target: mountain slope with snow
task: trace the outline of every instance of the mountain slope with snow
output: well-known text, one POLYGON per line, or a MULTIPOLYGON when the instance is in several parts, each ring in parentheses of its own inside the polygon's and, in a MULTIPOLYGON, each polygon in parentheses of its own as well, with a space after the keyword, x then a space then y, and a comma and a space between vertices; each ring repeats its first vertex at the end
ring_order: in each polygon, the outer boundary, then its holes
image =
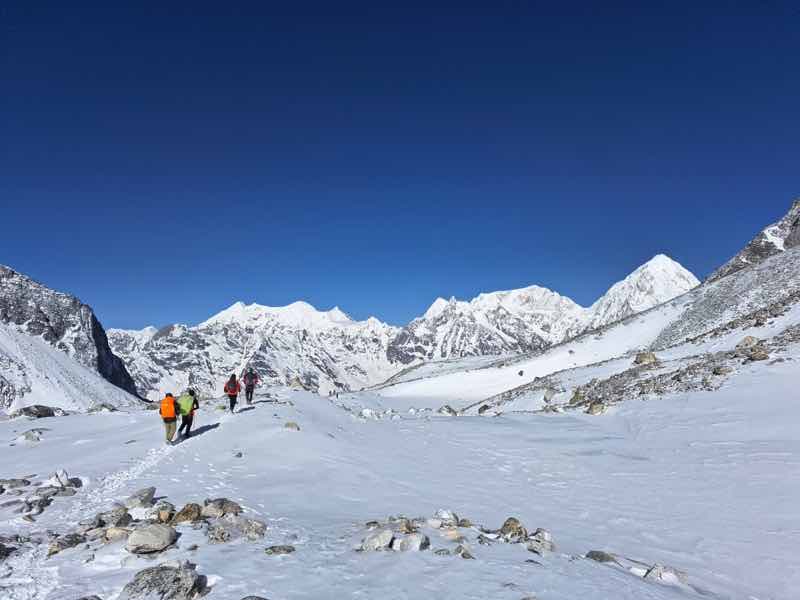
POLYGON ((217 396, 230 373, 240 374, 246 367, 253 367, 262 379, 273 384, 291 385, 324 393, 335 390, 358 389, 387 378, 397 370, 387 359, 387 347, 397 330, 373 318, 356 322, 338 308, 320 312, 307 303, 297 302, 285 307, 272 307, 238 302, 195 327, 173 325, 157 331, 136 332, 109 330, 109 338, 114 348, 126 361, 142 393, 155 398, 167 391, 176 392, 191 386, 205 395, 217 396))
POLYGON ((788 249, 800 246, 800 199, 797 199, 787 214, 779 221, 765 228, 735 256, 711 275, 707 280, 712 281, 720 279, 745 268, 755 265, 772 256, 788 249))
MULTIPOLYGON (((7 267, 0 265, 0 324, 4 324, 7 328, 38 339, 70 357, 78 363, 94 371, 111 383, 131 393, 136 393, 135 385, 123 362, 110 349, 106 333, 91 308, 73 296, 50 289, 7 267)), ((7 371, 0 367, 0 377, 5 376, 7 371)))
POLYGON ((610 288, 608 292, 589 308, 582 307, 571 300, 547 289, 536 286, 517 290, 482 294, 468 302, 437 299, 422 317, 413 321, 393 340, 389 350, 392 359, 405 365, 422 360, 437 360, 458 357, 522 353, 540 350, 591 329, 599 328, 672 299, 699 285, 697 278, 675 261, 663 255, 658 255, 610 288))

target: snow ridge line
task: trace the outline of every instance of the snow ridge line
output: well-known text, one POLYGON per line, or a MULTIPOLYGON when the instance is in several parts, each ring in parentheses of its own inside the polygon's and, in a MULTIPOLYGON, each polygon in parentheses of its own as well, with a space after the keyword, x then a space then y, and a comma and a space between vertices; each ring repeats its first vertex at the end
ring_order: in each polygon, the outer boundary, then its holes
MULTIPOLYGON (((0 585, 0 589, 4 594, 4 600, 44 600, 59 585, 58 568, 45 566, 48 555, 48 546, 41 542, 26 552, 18 553, 7 561, 7 566, 11 566, 11 573, 19 573, 20 577, 10 578, 0 585)), ((100 485, 74 503, 63 515, 64 522, 75 523, 102 510, 115 500, 115 493, 127 483, 136 479, 155 466, 172 453, 174 447, 166 446, 159 449, 150 449, 142 460, 137 461, 129 468, 112 473, 101 478, 100 485)))

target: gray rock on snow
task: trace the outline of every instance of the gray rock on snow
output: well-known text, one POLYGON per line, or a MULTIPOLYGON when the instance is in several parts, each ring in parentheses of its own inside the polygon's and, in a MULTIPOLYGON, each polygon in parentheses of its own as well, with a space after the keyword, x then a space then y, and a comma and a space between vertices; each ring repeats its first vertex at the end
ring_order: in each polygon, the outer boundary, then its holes
POLYGON ((226 498, 211 499, 205 500, 201 513, 204 518, 218 518, 228 514, 232 514, 237 515, 241 513, 242 509, 240 505, 226 498))
POLYGON ((124 527, 130 524, 133 520, 127 509, 123 506, 115 506, 112 510, 102 513, 97 516, 101 524, 108 527, 124 527))
POLYGON ((639 365, 652 365, 658 363, 658 359, 654 352, 640 352, 635 356, 634 364, 639 365))
POLYGON ((145 569, 137 573, 132 581, 123 588, 118 600, 192 600, 201 596, 206 591, 207 581, 205 577, 197 573, 195 566, 190 563, 167 563, 145 569))
POLYGON ((618 563, 616 557, 612 554, 602 551, 593 550, 589 552, 585 555, 585 558, 601 563, 618 563))
POLYGON ((124 505, 128 508, 136 508, 140 507, 149 508, 154 505, 153 499, 156 491, 156 487, 147 487, 139 490, 125 500, 124 505))
POLYGON ((213 521, 207 531, 207 536, 211 544, 224 543, 243 537, 250 541, 255 541, 265 536, 267 528, 266 524, 261 521, 240 516, 237 514, 229 513, 213 521))
POLYGON ((268 555, 285 555, 290 554, 295 552, 295 547, 291 545, 273 545, 275 546, 270 546, 265 549, 265 553, 268 555))
POLYGON ((0 484, 6 489, 12 489, 26 487, 30 486, 31 484, 30 480, 18 478, 14 479, 0 479, 0 484))
POLYGON ((23 416, 37 419, 42 418, 50 418, 58 416, 62 416, 66 414, 64 410, 43 405, 33 405, 24 407, 10 413, 10 418, 15 418, 23 416))
POLYGON ((300 429, 299 425, 295 422, 290 421, 285 423, 284 428, 287 429, 295 431, 300 431, 300 429))
POLYGON ((394 538, 394 532, 389 529, 384 529, 373 532, 362 541, 361 550, 366 552, 381 551, 389 549, 394 538))
POLYGON ((129 535, 126 545, 126 549, 133 554, 147 554, 159 552, 164 550, 175 542, 177 538, 177 533, 172 527, 164 524, 151 524, 136 529, 129 535))
POLYGON ((63 535, 56 538, 51 542, 48 551, 48 556, 52 556, 61 552, 67 549, 75 547, 86 542, 85 536, 75 533, 71 533, 69 534, 63 535))
POLYGON ((428 536, 420 533, 413 533, 400 537, 396 537, 392 542, 391 546, 392 550, 403 552, 412 551, 423 551, 430 548, 430 540, 428 536))
POLYGON ((199 521, 202 517, 202 508, 199 504, 193 503, 188 503, 173 517, 172 522, 173 524, 186 523, 193 523, 199 521))

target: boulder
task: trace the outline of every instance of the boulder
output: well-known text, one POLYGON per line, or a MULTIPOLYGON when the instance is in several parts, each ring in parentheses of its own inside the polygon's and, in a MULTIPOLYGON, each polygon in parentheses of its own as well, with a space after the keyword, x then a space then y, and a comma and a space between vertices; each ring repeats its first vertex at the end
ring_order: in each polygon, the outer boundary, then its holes
POLYGON ((15 551, 14 547, 4 545, 4 544, 0 543, 0 561, 5 560, 9 556, 15 551))
POLYGON ((23 416, 34 418, 49 418, 57 416, 62 416, 67 413, 60 409, 42 405, 33 405, 18 409, 10 414, 11 419, 12 418, 23 416))
POLYGON ((118 412, 118 409, 114 406, 110 404, 106 403, 99 403, 89 408, 88 413, 92 414, 102 412, 118 412))
POLYGON ((299 425, 295 422, 289 421, 291 422, 287 422, 284 424, 284 428, 287 429, 295 431, 300 431, 300 429, 299 425))
POLYGON ((106 542, 111 543, 116 541, 123 540, 127 539, 131 534, 131 530, 120 527, 108 527, 105 531, 105 538, 106 542))
POLYGON ((107 527, 123 527, 129 525, 133 520, 127 509, 122 506, 116 506, 112 510, 96 515, 101 524, 107 527))
POLYGON ((449 405, 445 405, 441 407, 440 407, 437 412, 442 415, 451 416, 458 416, 458 412, 449 405))
POLYGON ((595 416, 599 415, 604 413, 606 409, 605 403, 599 400, 595 400, 590 403, 586 409, 584 413, 595 416))
POLYGON ((602 551, 598 551, 594 550, 589 552, 585 555, 585 558, 601 563, 618 563, 618 562, 615 556, 609 553, 602 551))
POLYGON ((228 514, 239 515, 242 511, 241 506, 234 502, 226 498, 211 499, 205 500, 201 513, 202 517, 209 518, 218 518, 228 514))
POLYGON ((126 545, 126 549, 133 554, 147 554, 159 552, 164 550, 175 542, 177 538, 177 533, 172 527, 164 524, 151 524, 135 529, 129 536, 126 545))
POLYGON ((503 540, 509 543, 519 543, 526 540, 525 539, 529 536, 526 529, 519 520, 513 517, 509 517, 504 523, 499 532, 503 540))
POLYGON ((478 415, 482 415, 489 411, 492 408, 488 405, 484 404, 485 405, 480 406, 478 410, 478 415))
POLYGON ((645 579, 655 580, 670 584, 688 584, 688 575, 685 573, 671 567, 658 564, 656 564, 648 570, 644 576, 645 579))
POLYGON ((460 519, 456 513, 450 510, 446 509, 439 509, 435 514, 434 518, 440 521, 440 527, 457 527, 460 519))
POLYGON ((243 537, 250 541, 256 541, 260 538, 264 537, 267 527, 265 523, 258 520, 246 518, 236 514, 230 513, 215 520, 209 527, 207 531, 207 536, 210 543, 225 543, 243 537))
POLYGON ((453 552, 463 559, 470 560, 474 560, 475 558, 470 552, 469 548, 464 545, 459 545, 453 552))
POLYGON ((410 534, 393 540, 391 546, 392 550, 404 552, 409 551, 423 551, 430 548, 430 540, 427 536, 420 533, 412 533, 410 534))
POLYGON ((207 583, 205 577, 198 574, 195 570, 195 566, 189 563, 180 564, 163 564, 155 567, 151 567, 137 573, 132 581, 125 586, 117 600, 192 600, 201 596, 205 591, 207 583))
POLYGON ((286 555, 295 552, 295 547, 290 545, 275 545, 266 548, 264 552, 268 555, 286 555))
POLYGON ((394 537, 394 532, 389 529, 381 529, 369 535, 362 541, 361 550, 369 552, 372 551, 382 551, 390 548, 394 537))
POLYGON ((173 517, 172 522, 174 524, 185 523, 183 522, 193 523, 199 521, 202 517, 202 507, 195 503, 188 503, 173 517))
POLYGON ((0 483, 6 490, 30 486, 31 482, 26 479, 16 478, 18 479, 0 479, 0 483))
POLYGON ((153 506, 153 499, 156 491, 156 487, 149 487, 139 490, 125 500, 124 505, 128 508, 138 508, 140 507, 149 508, 153 506))
POLYGON ((152 510, 148 514, 148 518, 164 523, 169 523, 176 512, 176 506, 164 500, 158 502, 152 510))
POLYGON ((766 349, 761 346, 756 346, 749 349, 747 355, 747 359, 752 362, 768 360, 770 356, 766 349))
POLYGON ((634 364, 639 365, 650 365, 658 363, 657 356, 652 352, 640 352, 635 356, 634 364))
POLYGON ((747 336, 741 340, 736 346, 736 350, 743 350, 757 345, 761 342, 759 339, 753 336, 747 336))
POLYGON ((731 367, 723 366, 715 366, 712 372, 714 376, 722 376, 727 375, 733 372, 733 370, 731 367))
POLYGON ((52 556, 70 548, 77 546, 86 542, 85 536, 75 533, 70 533, 56 538, 52 541, 48 549, 48 556, 52 556))
POLYGON ((528 539, 528 544, 527 549, 531 552, 541 555, 547 552, 551 552, 555 551, 555 545, 553 541, 551 533, 545 529, 539 528, 528 539))

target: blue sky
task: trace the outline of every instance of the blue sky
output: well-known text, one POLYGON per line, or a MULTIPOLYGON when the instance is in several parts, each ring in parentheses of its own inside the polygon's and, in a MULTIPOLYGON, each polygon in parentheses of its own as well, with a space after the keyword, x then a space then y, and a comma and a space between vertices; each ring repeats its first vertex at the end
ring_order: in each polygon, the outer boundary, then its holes
POLYGON ((126 327, 200 321, 237 300, 279 305, 302 298, 323 309, 338 305, 357 319, 372 315, 399 325, 422 313, 436 296, 468 298, 480 292, 541 284, 588 304, 642 262, 663 251, 703 277, 737 251, 759 228, 782 215, 799 193, 800 10, 790 3, 765 1, 749 3, 615 3, 609 8, 594 2, 388 3, 187 3, 182 10, 163 3, 101 3, 4 3, 0 10, 0 216, 0 261, 92 304, 106 326, 126 327))

